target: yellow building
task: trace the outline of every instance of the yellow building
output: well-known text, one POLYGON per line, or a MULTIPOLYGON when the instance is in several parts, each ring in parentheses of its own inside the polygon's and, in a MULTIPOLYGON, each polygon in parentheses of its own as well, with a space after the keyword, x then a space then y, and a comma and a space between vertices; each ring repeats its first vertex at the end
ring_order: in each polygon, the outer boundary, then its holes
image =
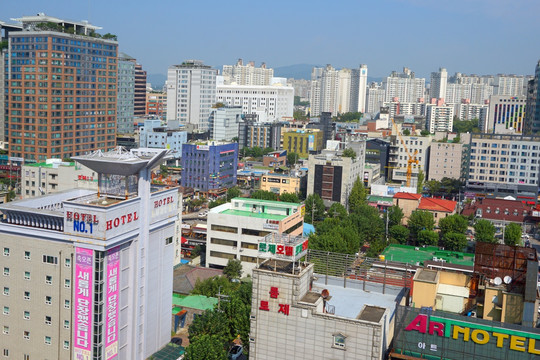
POLYGON ((469 296, 470 276, 459 272, 440 271, 427 269, 419 269, 414 276, 413 294, 412 299, 414 308, 430 307, 435 310, 441 310, 456 313, 461 313, 467 307, 469 296))
POLYGON ((294 176, 271 173, 262 176, 261 183, 261 190, 268 191, 275 193, 280 195, 284 193, 298 193, 300 190, 300 179, 294 176))
POLYGON ((320 130, 316 129, 311 129, 309 130, 300 130, 296 132, 288 132, 283 135, 283 147, 289 153, 293 152, 297 154, 302 158, 307 158, 311 152, 317 152, 323 149, 323 134, 320 130))

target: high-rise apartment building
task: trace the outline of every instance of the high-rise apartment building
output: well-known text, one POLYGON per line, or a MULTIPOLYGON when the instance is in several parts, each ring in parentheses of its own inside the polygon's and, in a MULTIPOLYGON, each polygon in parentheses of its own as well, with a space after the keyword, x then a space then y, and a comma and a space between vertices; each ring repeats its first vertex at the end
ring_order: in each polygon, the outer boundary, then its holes
POLYGON ((226 107, 213 108, 209 120, 210 135, 211 139, 221 141, 233 141, 234 138, 238 138, 239 132, 239 125, 241 121, 242 113, 242 107, 226 107))
POLYGON ((267 68, 265 63, 262 63, 260 67, 255 67, 255 63, 251 61, 244 65, 242 59, 239 59, 235 65, 224 65, 223 70, 224 84, 248 85, 265 86, 272 85, 272 79, 274 75, 274 70, 271 68, 267 68))
POLYGON ((264 149, 269 147, 276 150, 280 148, 282 124, 277 122, 269 123, 264 123, 252 121, 245 121, 240 122, 239 129, 239 148, 241 149, 245 146, 249 148, 252 148, 256 146, 264 149))
POLYGON ((190 124, 205 132, 208 128, 208 120, 212 106, 216 101, 216 80, 217 70, 205 65, 199 60, 187 60, 181 64, 169 67, 168 71, 167 86, 167 120, 178 120, 183 124, 190 124))
POLYGON ((517 96, 521 96, 525 95, 528 80, 525 76, 513 75, 507 75, 499 74, 494 77, 494 94, 498 95, 517 96))
POLYGON ((385 101, 385 90, 380 84, 376 83, 371 83, 367 89, 366 100, 366 112, 372 114, 379 112, 385 101))
POLYGON ((480 128, 486 133, 507 134, 519 134, 523 132, 523 128, 526 116, 526 96, 494 95, 490 96, 489 110, 488 114, 487 121, 479 124, 480 128))
POLYGON ((413 156, 418 162, 418 164, 412 164, 411 186, 416 186, 419 172, 423 170, 424 174, 428 173, 429 157, 429 151, 432 140, 431 136, 424 137, 408 136, 402 136, 400 141, 400 137, 394 137, 393 142, 390 147, 389 163, 388 164, 392 170, 389 175, 394 182, 400 181, 405 183, 407 179, 407 171, 409 156, 413 156))
POLYGON ((430 99, 438 99, 445 98, 446 94, 446 90, 448 77, 448 74, 445 68, 440 68, 438 72, 432 72, 430 80, 430 99))
POLYGON ((146 93, 147 73, 142 69, 142 65, 138 64, 135 64, 135 79, 134 102, 134 113, 136 117, 142 117, 146 115, 146 93))
POLYGON ((8 33, 9 45, 7 52, 6 70, 9 75, 7 86, 10 95, 7 104, 6 139, 10 144, 10 156, 23 158, 30 161, 43 161, 49 158, 67 158, 83 154, 96 149, 113 149, 116 141, 117 89, 117 65, 118 44, 113 36, 107 39, 95 37, 95 31, 101 29, 86 22, 74 22, 39 14, 35 16, 26 16, 15 20, 22 24, 22 31, 8 33))
POLYGON ((146 97, 146 115, 155 115, 159 117, 165 116, 167 111, 167 97, 166 92, 156 91, 150 91, 152 92, 147 92, 146 97))
POLYGON ((452 132, 453 128, 454 108, 453 106, 447 105, 428 104, 426 107, 426 121, 427 127, 430 133, 434 133, 436 131, 445 131, 452 132))
POLYGON ((151 184, 150 173, 152 167, 163 160, 167 150, 160 150, 153 153, 98 152, 74 158, 98 174, 99 190, 76 189, 0 205, 1 218, 0 229, 3 274, 0 278, 0 286, 3 290, 1 322, 3 330, 0 334, 0 350, 5 359, 146 359, 170 341, 175 227, 178 205, 178 192, 176 188, 161 187, 151 184))
POLYGON ((118 57, 118 85, 117 108, 117 134, 130 134, 134 132, 135 96, 135 59, 124 53, 120 53, 118 57))
MULTIPOLYGON (((333 115, 337 115, 339 108, 339 71, 334 68, 330 65, 327 65, 323 70, 321 81, 321 99, 320 112, 329 112, 333 115)), ((311 114, 315 116, 319 114, 311 114)))
POLYGON ((345 68, 338 71, 338 112, 341 113, 349 112, 351 104, 351 93, 352 73, 350 69, 345 68))
POLYGON ((405 67, 402 73, 398 74, 395 70, 384 80, 385 94, 386 98, 385 101, 388 102, 395 101, 395 97, 400 103, 414 103, 424 98, 425 86, 425 78, 416 78, 415 73, 410 71, 411 70, 405 67))
POLYGON ((535 133, 540 132, 540 88, 540 62, 539 60, 536 66, 534 78, 528 81, 527 94, 526 119, 524 127, 526 131, 533 132, 535 133))
POLYGON ((322 78, 323 68, 313 68, 312 71, 311 78, 310 101, 310 116, 318 116, 321 112, 321 92, 322 78))
POLYGON ((359 68, 355 69, 351 69, 351 87, 350 92, 351 96, 349 112, 358 112, 365 113, 367 105, 366 99, 367 91, 367 76, 368 70, 367 65, 361 64, 359 68))

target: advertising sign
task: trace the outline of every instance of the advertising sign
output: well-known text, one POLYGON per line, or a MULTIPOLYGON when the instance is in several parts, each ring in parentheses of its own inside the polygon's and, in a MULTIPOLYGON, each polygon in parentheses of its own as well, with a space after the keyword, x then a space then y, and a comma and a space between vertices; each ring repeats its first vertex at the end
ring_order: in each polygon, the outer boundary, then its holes
POLYGON ((118 247, 108 251, 107 256, 107 275, 106 298, 106 311, 105 326, 106 330, 105 343, 105 359, 107 360, 116 358, 118 354, 118 319, 119 291, 120 253, 120 248, 118 247))
POLYGON ((81 360, 92 360, 92 334, 93 316, 92 312, 93 308, 93 250, 81 248, 76 248, 75 270, 74 311, 74 322, 73 333, 74 342, 73 346, 74 352, 74 359, 81 360))
POLYGON ((209 151, 209 145, 196 145, 196 149, 198 150, 209 151))
POLYGON ((293 237, 283 234, 272 233, 268 235, 263 239, 259 241, 258 247, 259 257, 290 260, 295 261, 306 255, 308 247, 308 239, 301 237, 293 237))
POLYGON ((309 151, 313 151, 314 149, 314 135, 308 135, 308 149, 309 151))

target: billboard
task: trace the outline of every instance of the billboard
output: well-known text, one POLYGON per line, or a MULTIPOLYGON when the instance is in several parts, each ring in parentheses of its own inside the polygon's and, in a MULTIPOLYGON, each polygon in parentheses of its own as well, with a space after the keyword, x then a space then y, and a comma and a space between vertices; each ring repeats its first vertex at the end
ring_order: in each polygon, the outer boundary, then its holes
POLYGON ((116 247, 107 252, 107 273, 106 298, 105 303, 106 309, 105 326, 106 330, 105 343, 105 360, 113 359, 117 357, 118 353, 118 325, 119 285, 120 259, 120 248, 116 247))
POLYGON ((81 360, 92 360, 92 334, 93 316, 92 312, 93 308, 93 250, 76 247, 75 269, 74 312, 73 318, 74 322, 73 332, 74 345, 73 343, 74 355, 74 359, 81 360))
POLYGON ((315 140, 314 139, 314 135, 308 135, 308 149, 309 151, 313 151, 314 149, 314 144, 315 140))

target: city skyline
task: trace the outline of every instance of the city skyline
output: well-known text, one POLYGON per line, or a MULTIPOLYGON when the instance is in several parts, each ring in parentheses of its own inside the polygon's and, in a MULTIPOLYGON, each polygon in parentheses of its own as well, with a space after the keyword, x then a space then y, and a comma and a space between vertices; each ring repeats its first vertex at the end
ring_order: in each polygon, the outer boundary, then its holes
POLYGON ((92 24, 102 27, 101 33, 109 32, 118 36, 120 50, 136 58, 150 74, 166 74, 168 67, 188 59, 199 59, 220 70, 223 64, 234 64, 239 57, 247 61, 253 60, 258 66, 262 61, 274 68, 298 64, 332 64, 337 68, 356 68, 360 63, 368 64, 372 77, 384 77, 392 71, 407 66, 420 77, 429 78, 429 74, 444 66, 450 75, 455 72, 483 74, 511 74, 530 75, 534 73, 534 65, 540 56, 534 49, 539 47, 540 39, 533 37, 539 27, 532 17, 540 8, 540 3, 529 0, 522 0, 509 3, 502 0, 492 1, 446 1, 434 3, 424 0, 388 0, 364 4, 348 1, 335 8, 329 8, 319 1, 304 3, 289 3, 279 0, 267 8, 242 1, 223 8, 219 7, 220 3, 210 1, 182 4, 169 1, 157 3, 135 2, 130 6, 98 0, 76 7, 64 0, 44 4, 39 1, 32 0, 21 3, 10 2, 2 5, 3 21, 40 12, 73 20, 89 20, 92 24))

